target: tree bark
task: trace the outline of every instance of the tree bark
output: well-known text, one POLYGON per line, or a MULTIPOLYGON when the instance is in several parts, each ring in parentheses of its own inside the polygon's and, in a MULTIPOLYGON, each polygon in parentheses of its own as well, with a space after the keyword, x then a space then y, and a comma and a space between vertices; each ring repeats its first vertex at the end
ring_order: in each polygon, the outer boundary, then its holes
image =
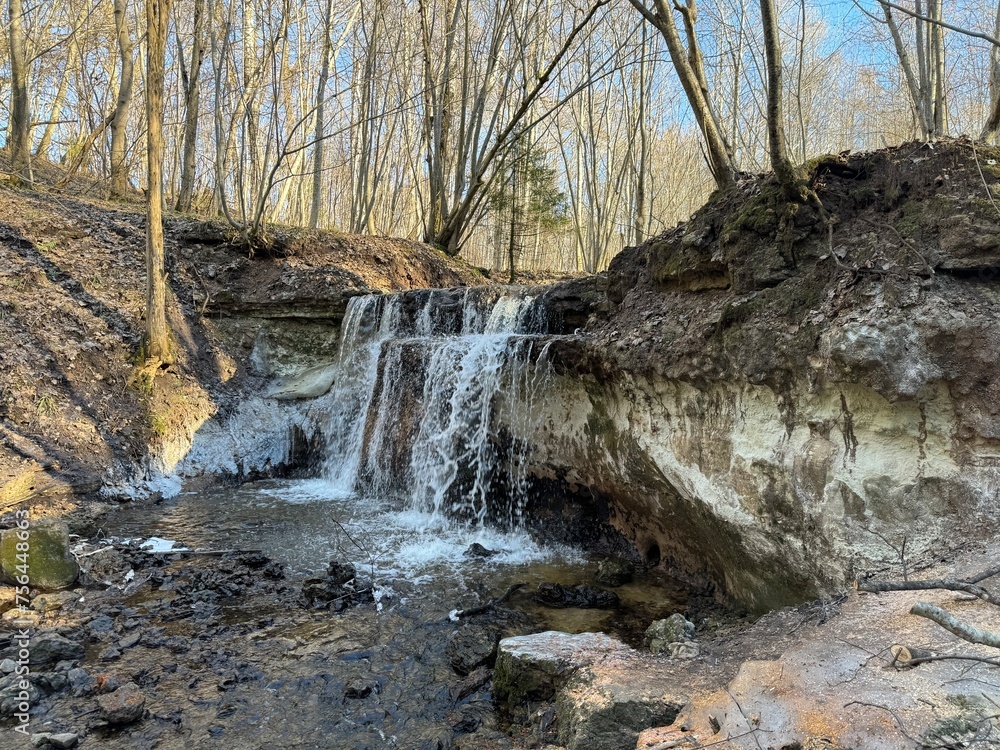
POLYGON ((959 620, 949 613, 938 607, 925 602, 917 602, 910 610, 911 614, 927 618, 938 624, 958 637, 971 643, 984 645, 1000 649, 1000 634, 979 629, 965 622, 959 620))
POLYGON ((23 24, 23 6, 21 0, 9 0, 9 32, 11 79, 11 94, 9 140, 10 144, 12 177, 15 184, 28 186, 33 182, 31 170, 30 152, 31 148, 31 127, 28 82, 29 69, 26 50, 26 39, 23 24))
POLYGON ((332 43, 331 38, 331 26, 332 0, 327 0, 325 9, 321 67, 317 88, 316 111, 316 118, 314 134, 315 143, 313 157, 313 179, 309 223, 309 227, 314 229, 318 227, 319 223, 322 194, 322 183, 324 156, 325 112, 326 87, 329 76, 330 56, 332 43))
POLYGON ((173 360, 171 341, 166 315, 166 292, 162 211, 163 105, 165 51, 171 0, 146 0, 147 41, 146 80, 147 168, 148 175, 146 242, 147 284, 146 324, 144 338, 145 355, 169 365, 173 360))
POLYGON ((126 14, 127 10, 126 0, 114 0, 114 17, 121 68, 120 82, 116 105, 110 125, 111 134, 110 197, 119 200, 125 198, 128 186, 128 169, 126 155, 126 127, 134 80, 133 44, 129 33, 126 14))
POLYGON ((190 212, 192 208, 195 178, 195 162, 199 117, 200 95, 199 77, 204 58, 205 48, 203 36, 205 9, 205 0, 194 0, 194 20, 190 67, 186 69, 183 63, 183 55, 179 55, 181 62, 182 84, 185 103, 185 120, 183 134, 182 161, 180 186, 176 208, 179 212, 190 212))
POLYGON ((766 115, 769 152, 772 168, 787 199, 791 201, 801 201, 801 189, 793 166, 788 156, 783 126, 782 83, 782 72, 783 68, 776 7, 775 0, 761 0, 761 8, 767 81, 767 98, 766 115))
POLYGON ((655 12, 650 10, 639 0, 630 0, 633 6, 660 31, 666 43, 671 60, 680 80, 705 142, 709 169, 718 188, 724 190, 735 185, 736 173, 730 147, 721 130, 710 99, 707 95, 707 82, 704 76, 701 52, 693 32, 694 8, 689 6, 684 16, 686 27, 691 27, 687 37, 692 49, 686 50, 672 15, 672 11, 665 0, 654 0, 655 12))

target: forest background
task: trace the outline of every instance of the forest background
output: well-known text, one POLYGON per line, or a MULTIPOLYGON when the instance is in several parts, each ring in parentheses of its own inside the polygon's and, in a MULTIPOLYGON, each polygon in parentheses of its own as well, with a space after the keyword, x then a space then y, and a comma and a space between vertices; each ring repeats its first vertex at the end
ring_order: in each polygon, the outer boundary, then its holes
MULTIPOLYGON (((774 3, 715 0, 644 4, 639 0, 397 0, 7 0, 7 30, 0 40, 0 123, 14 179, 31 183, 31 159, 63 164, 67 181, 82 169, 97 177, 105 198, 122 199, 148 185, 146 96, 150 41, 163 37, 165 113, 161 159, 165 204, 176 211, 221 217, 247 241, 261 241, 275 223, 429 241, 482 267, 600 271, 626 245, 637 243, 688 217, 714 189, 771 167, 768 132, 768 37, 761 13, 774 3), (151 34, 151 6, 166 15, 168 26, 151 34)), ((974 0, 857 1, 782 0, 775 5, 782 131, 790 162, 800 164, 822 153, 863 150, 962 133, 992 141, 997 125, 999 9, 974 0)))

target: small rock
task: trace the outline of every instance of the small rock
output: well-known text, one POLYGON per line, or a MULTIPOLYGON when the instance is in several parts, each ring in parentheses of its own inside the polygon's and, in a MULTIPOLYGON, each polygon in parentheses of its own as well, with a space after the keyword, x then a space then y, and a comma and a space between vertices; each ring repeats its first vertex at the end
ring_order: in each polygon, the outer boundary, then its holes
POLYGON ((571 607, 580 608, 616 608, 620 605, 619 597, 615 593, 581 584, 570 586, 564 586, 560 584, 543 582, 539 584, 533 599, 550 607, 567 608, 571 607))
POLYGON ((15 671, 17 667, 16 663, 11 659, 7 658, 0 661, 0 673, 9 674, 15 671))
POLYGON ((646 630, 644 636, 644 645, 653 653, 663 653, 670 650, 670 644, 693 641, 695 626, 681 614, 676 613, 667 618, 653 622, 646 630))
POLYGON ((32 523, 28 530, 27 539, 23 540, 17 535, 24 532, 18 529, 8 529, 0 533, 0 569, 9 580, 14 581, 18 574, 19 559, 17 545, 26 541, 30 548, 28 571, 31 586, 38 589, 55 590, 67 588, 75 582, 79 573, 79 566, 70 551, 68 529, 66 522, 53 518, 43 518, 32 523))
POLYGON ((114 630, 115 621, 107 615, 99 615, 93 618, 87 626, 89 631, 92 636, 97 636, 109 633, 114 630))
POLYGON ((30 735, 30 741, 33 747, 42 747, 49 744, 50 733, 35 733, 30 735))
POLYGON ((669 644, 668 649, 671 657, 684 659, 697 658, 700 654, 700 647, 696 642, 690 641, 684 641, 682 642, 673 642, 669 644))
POLYGON ((67 677, 69 684, 74 696, 80 697, 92 691, 95 685, 96 681, 84 668, 74 668, 67 673, 67 677))
POLYGON ((98 657, 101 661, 112 661, 119 658, 121 655, 121 651, 111 645, 101 651, 98 657))
POLYGON ((346 686, 345 693, 344 692, 346 698, 355 699, 362 699, 371 694, 372 690, 371 686, 360 681, 354 681, 346 686))
POLYGON ((144 714, 145 697, 134 683, 127 683, 111 693, 99 696, 98 701, 101 717, 110 724, 128 724, 137 721, 144 714))
POLYGON ((625 560, 617 559, 604 559, 599 562, 595 579, 599 583, 613 587, 617 587, 633 581, 635 569, 633 564, 625 560))
POLYGON ((100 694, 105 694, 113 692, 123 685, 117 675, 110 673, 102 673, 96 676, 94 690, 100 694))
POLYGON ((117 648, 122 651, 133 647, 138 644, 142 636, 141 632, 134 632, 126 636, 121 638, 118 644, 117 648))
POLYGON ((470 558, 474 557, 483 558, 488 558, 496 555, 500 553, 500 550, 491 550, 478 543, 472 543, 463 553, 465 557, 470 558))
POLYGON ((327 571, 327 576, 332 584, 342 586, 356 579, 357 575, 355 566, 349 563, 344 563, 334 560, 328 564, 327 571))
POLYGON ((79 598, 78 593, 71 591, 59 591, 61 592, 44 593, 37 596, 31 601, 31 608, 39 613, 44 614, 59 610, 69 603, 79 598))
POLYGON ((80 644, 55 633, 42 633, 37 635, 30 640, 30 661, 32 665, 40 665, 51 664, 61 661, 71 661, 81 659, 84 654, 84 647, 80 644))
POLYGON ((28 610, 23 611, 16 607, 0 615, 0 623, 10 625, 17 629, 36 627, 40 621, 40 615, 36 612, 28 610))
POLYGON ((487 685, 492 680, 493 671, 487 667, 479 667, 468 674, 458 687, 456 700, 460 701, 477 692, 487 685))
POLYGON ((4 586, 0 586, 0 614, 8 611, 15 607, 17 603, 16 590, 12 587, 4 586))
POLYGON ((73 733, 60 733, 56 734, 53 734, 48 737, 48 742, 54 747, 63 750, 76 746, 79 738, 77 734, 73 733))
POLYGON ((29 682, 26 690, 22 691, 21 683, 24 678, 14 673, 0 679, 0 718, 10 717, 19 712, 24 699, 22 692, 27 692, 27 703, 32 706, 37 705, 38 701, 43 694, 33 679, 29 682))

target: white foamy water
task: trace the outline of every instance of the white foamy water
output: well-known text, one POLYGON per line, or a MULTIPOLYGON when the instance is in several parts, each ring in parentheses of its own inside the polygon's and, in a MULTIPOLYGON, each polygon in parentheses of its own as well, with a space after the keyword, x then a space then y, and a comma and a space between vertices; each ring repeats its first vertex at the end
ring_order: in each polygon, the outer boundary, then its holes
POLYGON ((532 334, 539 333, 531 297, 517 290, 489 287, 460 290, 437 290, 355 298, 350 302, 344 325, 335 386, 316 408, 328 450, 323 472, 338 495, 403 498, 411 510, 427 514, 443 531, 456 524, 483 530, 491 523, 518 528, 524 503, 525 478, 521 474, 522 462, 510 445, 504 445, 496 425, 498 398, 505 388, 509 409, 535 366, 532 334))

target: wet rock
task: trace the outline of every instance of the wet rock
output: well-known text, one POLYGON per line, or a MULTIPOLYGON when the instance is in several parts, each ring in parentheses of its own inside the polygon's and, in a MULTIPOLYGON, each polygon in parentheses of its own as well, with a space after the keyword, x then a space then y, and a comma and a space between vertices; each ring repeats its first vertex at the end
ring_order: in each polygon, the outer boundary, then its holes
POLYGON ((635 570, 634 565, 626 560, 608 558, 599 561, 597 571, 595 578, 597 582, 607 586, 616 587, 626 584, 633 580, 635 570))
POLYGON ((368 697, 372 692, 372 686, 364 682, 357 680, 350 682, 346 687, 344 694, 346 698, 355 699, 362 699, 368 697))
POLYGON ((101 718, 111 724, 128 724, 137 721, 144 714, 145 698, 134 683, 127 683, 111 693, 99 696, 98 701, 101 718))
POLYGON ((612 637, 599 633, 570 634, 556 631, 548 631, 538 634, 505 638, 500 641, 493 680, 495 696, 502 702, 517 705, 528 699, 535 700, 550 700, 570 676, 579 669, 609 655, 631 653, 632 649, 612 637))
POLYGON ((110 633, 114 630, 115 620, 107 615, 99 615, 93 618, 87 626, 88 630, 92 636, 102 635, 110 633))
POLYGON ((111 548, 104 548, 82 558, 80 562, 82 583, 91 586, 108 586, 120 584, 124 581, 126 575, 132 568, 130 561, 118 550, 111 548))
POLYGON ((374 600, 372 588, 357 578, 356 570, 353 565, 332 560, 328 567, 326 576, 309 578, 303 582, 302 593, 307 605, 316 608, 325 607, 339 612, 348 607, 374 600))
POLYGON ((646 630, 644 636, 644 645, 653 653, 662 653, 671 651, 671 644, 678 643, 684 643, 692 641, 694 637, 695 626, 678 612, 667 618, 653 622, 646 630))
POLYGON ((461 701, 473 694, 479 691, 489 684, 492 678, 493 670, 487 667, 479 667, 468 674, 458 687, 456 694, 456 700, 461 701))
POLYGON ((500 553, 500 550, 491 550, 478 543, 472 543, 463 553, 466 558, 487 558, 492 557, 500 553))
POLYGON ((42 695, 42 691, 33 679, 27 680, 15 673, 0 678, 0 718, 12 717, 14 714, 23 712, 24 704, 31 706, 37 705, 38 701, 42 695), (26 681, 26 685, 21 684, 26 681))
POLYGON ((73 668, 67 674, 68 685, 74 696, 78 697, 91 693, 96 685, 96 681, 84 668, 73 668))
POLYGON ((539 584, 533 599, 550 607, 565 608, 571 607, 582 608, 616 608, 621 604, 616 593, 580 584, 572 586, 564 586, 560 584, 543 582, 539 584))
POLYGON ((453 669, 460 675, 467 675, 480 667, 487 666, 492 666, 496 659, 497 649, 501 634, 498 629, 468 623, 455 630, 448 638, 446 646, 446 655, 453 669))
MULTIPOLYGON (((55 590, 70 587, 75 581, 79 573, 79 566, 69 550, 68 528, 65 522, 52 518, 44 518, 30 524, 26 541, 29 551, 28 576, 32 587, 45 590, 55 590)), ((17 529, 8 529, 0 533, 0 570, 9 581, 17 580, 18 569, 24 558, 19 559, 18 545, 26 542, 17 536, 21 531, 17 529)))
POLYGON ((30 640, 30 660, 32 665, 40 665, 53 664, 59 661, 69 660, 69 661, 81 659, 84 654, 84 647, 79 643, 68 639, 55 633, 42 633, 37 635, 30 640))
POLYGON ((122 637, 118 643, 117 648, 122 651, 133 647, 139 643, 142 636, 141 632, 134 632, 126 636, 122 637))
POLYGON ((75 733, 67 733, 48 734, 46 737, 48 745, 59 750, 66 750, 75 747, 79 740, 79 736, 75 733))

